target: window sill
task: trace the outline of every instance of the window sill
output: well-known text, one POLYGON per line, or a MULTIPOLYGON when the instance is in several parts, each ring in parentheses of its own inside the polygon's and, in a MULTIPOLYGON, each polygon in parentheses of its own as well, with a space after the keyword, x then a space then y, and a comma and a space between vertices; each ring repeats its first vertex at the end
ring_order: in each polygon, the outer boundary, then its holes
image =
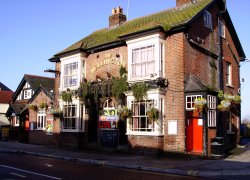
POLYGON ((225 85, 229 88, 234 88, 232 85, 228 84, 225 85))
POLYGON ((137 132, 129 131, 131 132, 127 132, 126 135, 137 136, 164 136, 164 134, 155 132, 141 132, 135 131, 137 132))

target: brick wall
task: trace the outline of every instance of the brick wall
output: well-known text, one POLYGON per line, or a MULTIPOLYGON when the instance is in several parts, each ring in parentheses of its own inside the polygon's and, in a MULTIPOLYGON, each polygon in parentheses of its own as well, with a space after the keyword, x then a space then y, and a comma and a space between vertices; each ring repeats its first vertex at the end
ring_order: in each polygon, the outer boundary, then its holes
POLYGON ((208 153, 210 156, 211 152, 211 140, 216 137, 216 128, 208 128, 208 153))
POLYGON ((185 148, 185 117, 184 94, 184 33, 179 33, 173 35, 166 38, 165 45, 165 71, 166 77, 169 81, 169 85, 167 89, 165 101, 165 123, 164 121, 165 126, 164 133, 165 133, 164 140, 164 151, 173 151, 184 152, 185 148), (177 129, 178 131, 177 135, 168 135, 168 120, 177 120, 177 129))
POLYGON ((131 151, 136 153, 145 155, 154 154, 158 153, 163 150, 163 137, 149 136, 130 136, 132 135, 128 136, 129 147, 131 151))
MULTIPOLYGON (((53 146, 57 146, 59 145, 58 132, 59 132, 58 127, 58 123, 57 121, 53 121, 53 134, 51 135, 47 135, 45 131, 41 130, 35 130, 37 129, 31 130, 29 132, 29 143, 34 144, 39 144, 53 146)), ((32 102, 31 104, 36 106, 39 107, 39 106, 42 102, 47 104, 49 106, 47 107, 52 107, 52 102, 50 98, 42 91, 41 91, 32 102)), ((37 110, 29 109, 29 122, 32 123, 37 123, 37 110)))
POLYGON ((127 68, 127 61, 128 57, 127 52, 127 48, 128 47, 124 46, 122 47, 118 47, 113 49, 95 53, 89 55, 86 62, 87 62, 86 69, 86 76, 87 80, 91 81, 92 80, 96 80, 96 77, 100 77, 102 79, 107 79, 108 75, 108 74, 115 77, 119 77, 119 74, 120 66, 118 62, 119 61, 125 62, 121 65, 125 65, 127 68), (119 54, 119 59, 115 56, 119 54))

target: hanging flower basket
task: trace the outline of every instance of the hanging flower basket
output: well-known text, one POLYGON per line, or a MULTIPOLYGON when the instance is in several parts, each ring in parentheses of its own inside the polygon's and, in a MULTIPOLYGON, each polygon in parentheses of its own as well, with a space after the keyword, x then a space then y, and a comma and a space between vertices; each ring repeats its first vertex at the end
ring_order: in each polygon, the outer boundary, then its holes
POLYGON ((47 110, 48 106, 47 103, 43 102, 42 101, 39 105, 39 109, 40 107, 41 109, 46 108, 47 110))
POLYGON ((27 106, 29 107, 27 108, 32 110, 37 111, 38 107, 36 105, 30 104, 27 106))
POLYGON ((220 104, 218 106, 218 110, 223 111, 221 112, 226 112, 230 110, 231 104, 231 102, 227 100, 222 100, 220 104))
POLYGON ((128 106, 123 106, 122 108, 118 110, 119 115, 120 119, 120 120, 125 121, 127 119, 131 119, 133 114, 132 110, 127 107, 128 106))
POLYGON ((202 112, 206 106, 207 102, 205 98, 196 98, 194 102, 195 111, 196 110, 200 112, 202 112))
POLYGON ((157 108, 153 107, 151 108, 149 108, 146 113, 148 117, 148 123, 151 124, 155 121, 157 121, 159 118, 159 110, 157 108))
POLYGON ((52 115, 57 118, 62 118, 63 117, 63 113, 62 110, 58 109, 54 109, 53 111, 52 109, 52 115))

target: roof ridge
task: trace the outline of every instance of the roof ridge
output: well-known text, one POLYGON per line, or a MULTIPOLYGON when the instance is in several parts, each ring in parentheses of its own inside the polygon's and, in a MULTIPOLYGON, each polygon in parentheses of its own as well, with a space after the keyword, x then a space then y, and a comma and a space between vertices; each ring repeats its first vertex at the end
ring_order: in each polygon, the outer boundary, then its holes
POLYGON ((38 75, 24 74, 25 77, 29 76, 27 77, 36 77, 41 78, 52 79, 56 79, 52 77, 42 76, 38 75))
POLYGON ((104 28, 94 31, 81 39, 75 43, 61 51, 55 54, 54 57, 78 50, 88 50, 88 49, 104 45, 110 43, 119 41, 119 37, 126 35, 137 33, 144 32, 153 28, 160 25, 165 32, 170 31, 176 27, 182 26, 188 23, 198 14, 211 3, 216 1, 214 0, 197 0, 194 2, 190 2, 186 4, 177 7, 167 8, 160 11, 133 19, 129 20, 118 26, 114 28, 104 28))

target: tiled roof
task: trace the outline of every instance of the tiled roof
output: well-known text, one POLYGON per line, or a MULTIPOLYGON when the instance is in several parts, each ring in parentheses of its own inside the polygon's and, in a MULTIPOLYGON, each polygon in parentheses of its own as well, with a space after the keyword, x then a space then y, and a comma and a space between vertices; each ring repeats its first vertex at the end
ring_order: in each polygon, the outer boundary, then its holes
POLYGON ((11 91, 9 88, 0 82, 0 90, 5 91, 11 91))
POLYGON ((13 94, 15 94, 11 91, 0 91, 0 103, 8 104, 11 99, 13 94))
POLYGON ((41 87, 42 87, 49 91, 52 90, 54 90, 54 80, 56 79, 47 77, 33 75, 25 74, 24 77, 26 81, 30 84, 31 88, 35 91, 39 89, 41 87))
POLYGON ((185 88, 185 92, 203 91, 207 90, 208 88, 208 86, 207 86, 196 77, 192 75, 186 75, 185 78, 185 83, 186 81, 185 88))
POLYGON ((196 0, 196 4, 191 2, 181 6, 163 11, 147 16, 128 21, 119 26, 115 28, 107 28, 99 30, 82 39, 71 46, 60 52, 55 55, 55 56, 72 51, 77 50, 85 50, 110 43, 119 42, 119 37, 135 33, 137 33, 160 27, 166 32, 174 28, 184 25, 190 21, 194 17, 206 7, 214 0, 196 0))
POLYGON ((21 114, 21 113, 26 106, 27 102, 26 103, 22 103, 18 102, 19 103, 15 103, 11 104, 11 106, 13 110, 14 113, 15 111, 15 114, 21 114))

